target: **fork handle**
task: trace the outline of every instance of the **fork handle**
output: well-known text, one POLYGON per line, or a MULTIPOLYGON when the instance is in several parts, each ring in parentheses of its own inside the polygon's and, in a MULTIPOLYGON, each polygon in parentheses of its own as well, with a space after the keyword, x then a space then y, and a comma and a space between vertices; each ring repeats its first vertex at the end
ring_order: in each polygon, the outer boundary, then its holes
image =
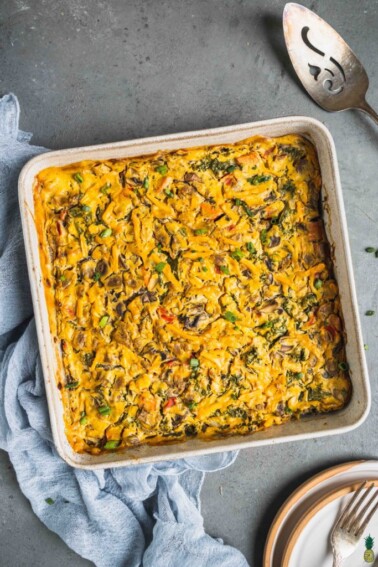
POLYGON ((343 559, 339 552, 337 550, 333 548, 333 567, 342 567, 343 559))
POLYGON ((376 124, 378 124, 378 115, 372 107, 368 104, 366 100, 363 100, 363 101, 358 108, 367 114, 373 119, 376 124))

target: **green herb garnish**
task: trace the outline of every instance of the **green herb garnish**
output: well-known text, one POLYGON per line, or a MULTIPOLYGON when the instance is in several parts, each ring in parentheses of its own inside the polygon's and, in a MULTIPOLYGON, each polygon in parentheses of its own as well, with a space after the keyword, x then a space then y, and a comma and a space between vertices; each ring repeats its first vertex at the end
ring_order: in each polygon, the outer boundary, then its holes
POLYGON ((101 278, 101 274, 99 272, 95 272, 93 277, 94 281, 98 282, 100 279, 101 278))
POLYGON ((80 421, 80 425, 86 425, 88 420, 86 414, 86 413, 84 410, 82 413, 81 411, 80 421))
POLYGON ((166 262, 160 262, 155 265, 155 271, 159 273, 162 273, 166 265, 167 265, 166 262))
POLYGON ((250 254, 254 254, 256 253, 256 249, 253 243, 252 242, 248 242, 246 246, 248 251, 250 254))
POLYGON ((323 285, 323 281, 319 278, 314 281, 314 286, 318 291, 323 285))
POLYGON ((198 228, 200 229, 195 229, 194 232, 195 235, 202 235, 207 234, 208 230, 207 228, 198 228))
POLYGON ((338 368, 343 371, 347 371, 349 367, 349 365, 345 362, 341 362, 338 364, 338 368))
POLYGON ((267 242, 267 230, 265 229, 263 229, 260 234, 260 239, 262 244, 265 245, 267 242))
POLYGON ((102 194, 107 195, 107 191, 111 186, 112 185, 108 182, 106 183, 99 189, 102 194))
POLYGON ((190 367, 194 369, 195 369, 199 368, 200 364, 199 360, 196 358, 191 358, 189 362, 190 367))
POLYGON ((230 254, 231 257, 236 260, 239 261, 244 257, 244 253, 239 249, 233 250, 230 254))
POLYGON ((145 177, 143 183, 143 188, 147 190, 149 187, 149 178, 147 177, 145 177))
POLYGON ((167 189, 166 188, 165 193, 166 195, 171 198, 174 197, 174 193, 171 190, 167 189))
POLYGON ((104 446, 105 449, 114 449, 118 447, 120 443, 120 440, 110 440, 106 442, 104 446))
POLYGON ((65 388, 68 389, 76 389, 78 387, 79 383, 78 381, 71 381, 73 382, 68 382, 65 384, 65 388))
POLYGON ((224 319, 232 323, 234 323, 240 319, 235 315, 235 314, 230 311, 226 311, 223 315, 224 319))
POLYGON ((77 172, 78 173, 73 174, 73 179, 79 183, 82 183, 83 182, 83 178, 81 174, 77 172))
POLYGON ((230 275, 230 272, 228 266, 221 266, 219 267, 221 271, 221 272, 227 275, 230 275))
POLYGON ((99 414, 100 413, 102 415, 109 415, 111 411, 111 408, 109 406, 105 405, 98 407, 99 414))
POLYGON ((255 185, 265 182, 271 179, 271 176, 269 175, 259 175, 257 174, 253 176, 247 179, 247 180, 250 184, 255 185))
POLYGON ((45 502, 49 505, 51 505, 55 503, 55 501, 51 498, 49 497, 45 499, 45 502))
POLYGON ((168 168, 166 164, 162 164, 164 165, 157 166, 155 169, 155 171, 156 171, 162 175, 164 175, 168 172, 168 168))
POLYGON ((372 316, 376 313, 375 312, 374 310, 369 310, 365 312, 365 315, 368 316, 372 316))
POLYGON ((235 203, 237 206, 241 206, 246 214, 250 217, 253 217, 255 214, 252 210, 244 201, 239 199, 235 199, 235 203))
POLYGON ((373 247, 366 247, 365 250, 367 253, 373 253, 375 252, 375 248, 373 247))
POLYGON ((99 322, 99 326, 102 330, 105 327, 109 320, 109 316, 108 315, 104 315, 100 320, 99 322))
POLYGON ((112 235, 112 229, 108 228, 105 229, 98 235, 102 238, 106 238, 112 235))
POLYGON ((82 210, 85 212, 91 212, 91 207, 87 205, 82 205, 82 210))

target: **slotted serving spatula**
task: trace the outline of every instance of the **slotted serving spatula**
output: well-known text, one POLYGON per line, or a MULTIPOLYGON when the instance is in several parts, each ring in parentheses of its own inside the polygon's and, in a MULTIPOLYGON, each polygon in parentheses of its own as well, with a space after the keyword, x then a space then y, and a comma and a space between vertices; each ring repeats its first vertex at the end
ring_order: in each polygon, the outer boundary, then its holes
POLYGON ((373 120, 378 124, 378 115, 367 102, 365 97, 369 84, 368 76, 363 66, 351 49, 333 28, 313 12, 301 5, 294 3, 287 3, 284 9, 283 16, 283 24, 285 40, 289 55, 294 68, 304 87, 317 104, 328 111, 340 111, 353 108, 361 110, 370 115, 373 120))

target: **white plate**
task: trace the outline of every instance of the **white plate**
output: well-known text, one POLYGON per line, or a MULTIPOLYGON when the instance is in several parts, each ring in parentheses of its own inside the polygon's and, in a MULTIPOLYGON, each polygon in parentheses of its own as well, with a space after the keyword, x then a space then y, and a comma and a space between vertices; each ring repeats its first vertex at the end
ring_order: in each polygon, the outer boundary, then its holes
MULTIPOLYGON (((355 461, 341 464, 321 472, 304 483, 287 499, 275 517, 269 532, 265 547, 263 563, 263 567, 282 567, 285 549, 296 527, 299 523, 318 502, 343 487, 352 485, 364 480, 374 480, 378 478, 378 461, 374 460, 367 461, 355 461)), ((303 560, 302 563, 296 565, 310 567, 310 563, 303 560)), ((322 541, 326 544, 330 531, 322 541)), ((322 563, 318 563, 315 567, 322 567, 322 563)), ((355 563, 352 567, 358 567, 359 563, 355 563)), ((374 532, 378 537, 378 530, 374 532)))
MULTIPOLYGON (((302 517, 287 543, 282 563, 282 567, 318 567, 332 567, 333 557, 329 541, 329 536, 334 525, 344 508, 350 500, 354 491, 359 487, 360 481, 332 491, 313 507, 302 517)), ((377 542, 378 530, 378 515, 375 514, 363 534, 354 553, 343 562, 343 567, 359 567, 374 562, 374 557, 367 557, 373 561, 366 562, 364 556, 366 548, 365 539, 369 535, 377 542)), ((378 485, 378 478, 373 484, 378 485)))

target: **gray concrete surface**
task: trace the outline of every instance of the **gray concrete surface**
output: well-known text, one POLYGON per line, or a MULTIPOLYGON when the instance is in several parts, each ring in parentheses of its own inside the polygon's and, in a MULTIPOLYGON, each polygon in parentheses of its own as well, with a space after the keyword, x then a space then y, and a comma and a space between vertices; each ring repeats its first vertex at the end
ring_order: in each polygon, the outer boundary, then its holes
MULTIPOLYGON (((378 159, 378 128, 356 112, 329 115, 316 106, 303 91, 294 77, 282 43, 281 18, 284 0, 107 0, 0 0, 0 92, 16 92, 22 107, 21 127, 34 133, 34 142, 52 148, 60 148, 237 123, 292 114, 302 114, 318 118, 329 127, 334 136, 338 153, 365 341, 369 346, 367 354, 373 393, 372 411, 365 424, 352 433, 336 437, 242 451, 234 467, 207 476, 202 494, 202 510, 208 532, 239 548, 253 566, 260 567, 264 543, 269 525, 280 505, 291 491, 302 481, 323 468, 346 460, 378 457, 377 374, 378 260, 362 251, 366 245, 378 246, 378 159), (368 318, 363 315, 366 309, 376 309, 377 316, 368 318)), ((91 565, 72 553, 58 537, 47 530, 34 515, 27 500, 21 494, 7 456, 0 452, 0 567, 50 567, 91 565)), ((369 103, 378 108, 378 61, 377 56, 378 2, 374 0, 303 1, 339 30, 365 65, 370 77, 369 103)))

